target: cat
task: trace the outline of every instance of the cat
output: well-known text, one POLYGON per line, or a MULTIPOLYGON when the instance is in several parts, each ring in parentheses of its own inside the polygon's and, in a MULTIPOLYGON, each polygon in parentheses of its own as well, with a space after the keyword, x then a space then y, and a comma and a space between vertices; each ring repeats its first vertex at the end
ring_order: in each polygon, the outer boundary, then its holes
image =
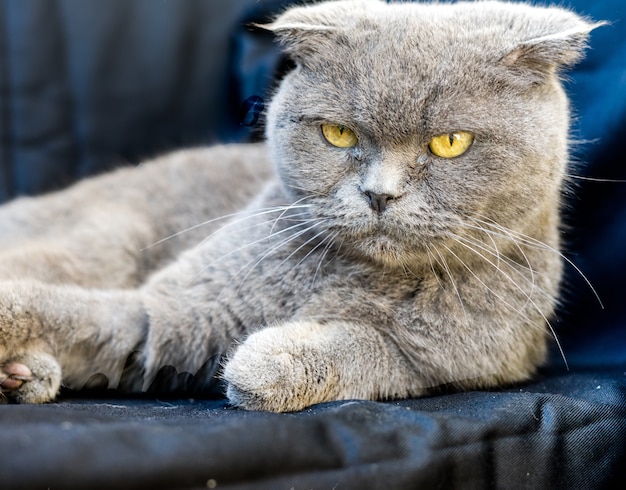
POLYGON ((393 399, 426 395, 443 384, 462 389, 490 388, 528 380, 545 360, 552 331, 550 321, 558 300, 563 264, 559 238, 561 198, 568 161, 569 107, 559 74, 581 59, 590 32, 599 25, 565 9, 495 1, 447 3, 388 3, 377 0, 341 0, 290 8, 262 28, 274 32, 296 65, 275 91, 266 116, 266 143, 183 150, 141 165, 85 180, 60 192, 12 201, 0 207, 0 383, 4 396, 25 404, 53 401, 62 385, 80 390, 94 375, 105 376, 109 386, 132 392, 145 390, 163 366, 172 366, 178 372, 197 373, 216 355, 225 356, 218 374, 232 405, 251 410, 296 411, 320 402, 347 399, 393 399), (129 355, 142 375, 133 382, 123 381, 129 355))

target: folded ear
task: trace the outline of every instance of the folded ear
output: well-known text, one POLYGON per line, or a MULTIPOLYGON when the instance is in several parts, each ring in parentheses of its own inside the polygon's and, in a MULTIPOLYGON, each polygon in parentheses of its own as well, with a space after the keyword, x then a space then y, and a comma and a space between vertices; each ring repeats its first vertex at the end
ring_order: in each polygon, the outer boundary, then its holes
POLYGON ((267 24, 259 27, 272 31, 277 36, 283 47, 285 52, 291 56, 297 62, 302 63, 308 58, 317 53, 321 52, 330 45, 331 40, 336 33, 337 29, 331 26, 327 26, 319 24, 309 24, 296 22, 286 23, 276 21, 271 24, 267 24))
POLYGON ((543 28, 544 32, 540 35, 522 42, 504 56, 501 60, 504 66, 508 67, 513 73, 534 83, 542 83, 565 67, 569 67, 579 61, 583 56, 590 32, 607 23, 601 22, 595 23, 589 22, 567 11, 562 12, 570 22, 547 22, 543 28))
POLYGON ((278 17, 272 23, 257 26, 275 33, 287 52, 298 62, 305 64, 308 58, 317 53, 330 52, 334 43, 338 42, 345 28, 353 24, 355 20, 354 11, 361 12, 360 18, 364 9, 380 3, 380 0, 343 0, 306 6, 292 7, 278 17))

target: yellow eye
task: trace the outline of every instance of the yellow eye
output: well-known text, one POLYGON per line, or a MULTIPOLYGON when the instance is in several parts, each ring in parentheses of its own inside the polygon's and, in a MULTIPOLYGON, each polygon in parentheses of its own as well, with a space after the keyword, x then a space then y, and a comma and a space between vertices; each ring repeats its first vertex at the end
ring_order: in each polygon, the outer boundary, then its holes
POLYGON ((460 156, 466 152, 472 144, 474 138, 472 134, 468 132, 460 131, 445 134, 434 137, 429 143, 429 148, 432 153, 437 156, 448 159, 460 156))
POLYGON ((321 128, 324 138, 333 146, 341 148, 349 148, 353 147, 357 144, 358 140, 354 132, 345 126, 338 125, 322 124, 321 128))

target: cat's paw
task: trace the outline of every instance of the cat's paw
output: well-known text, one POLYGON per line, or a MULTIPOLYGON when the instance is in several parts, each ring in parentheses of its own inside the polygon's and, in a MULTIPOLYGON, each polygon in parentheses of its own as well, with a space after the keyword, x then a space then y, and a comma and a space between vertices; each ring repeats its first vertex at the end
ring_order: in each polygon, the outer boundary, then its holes
POLYGON ((233 405, 249 410, 261 410, 279 412, 297 411, 316 403, 336 399, 337 394, 333 388, 336 384, 336 376, 332 376, 328 365, 318 356, 305 339, 290 336, 288 326, 264 329, 252 335, 240 346, 224 368, 223 376, 227 383, 227 396, 233 405))
POLYGON ((229 361, 224 370, 224 377, 228 383, 227 390, 227 396, 232 405, 249 410, 259 410, 280 412, 300 410, 310 404, 302 398, 300 386, 302 373, 298 373, 298 364, 289 353, 258 353, 250 355, 246 348, 241 350, 229 361))
POLYGON ((61 386, 61 369, 57 361, 47 353, 37 352, 22 355, 0 365, 0 396, 12 399, 20 403, 47 403, 55 398, 61 386))

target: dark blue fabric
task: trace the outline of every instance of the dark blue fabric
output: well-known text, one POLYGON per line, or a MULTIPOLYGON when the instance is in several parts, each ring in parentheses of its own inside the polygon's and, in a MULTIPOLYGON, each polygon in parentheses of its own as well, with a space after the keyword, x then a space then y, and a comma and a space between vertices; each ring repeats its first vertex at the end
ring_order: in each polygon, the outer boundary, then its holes
MULTIPOLYGON (((492 392, 446 393, 422 399, 389 403, 339 402, 313 407, 298 414, 273 415, 228 409, 223 400, 184 400, 124 399, 113 393, 65 394, 57 405, 0 407, 0 488, 205 488, 217 483, 218 488, 617 488, 626 472, 626 182, 626 165, 623 130, 626 126, 626 4, 621 0, 570 0, 566 5, 593 18, 613 23, 594 32, 587 58, 570 73, 566 85, 576 117, 573 122, 576 162, 565 201, 567 257, 583 272, 600 296, 604 309, 577 270, 568 264, 562 304, 554 325, 569 367, 568 371, 555 343, 553 360, 532 383, 492 392)), ((182 146, 259 138, 262 118, 257 118, 278 73, 288 67, 268 35, 245 27, 250 21, 261 22, 290 0, 0 0, 0 202, 20 194, 38 194, 123 163, 135 163, 163 151, 182 146)), ((165 372, 165 381, 182 376, 165 372)))
POLYGON ((587 1, 575 0, 570 3, 574 9, 595 19, 607 20, 612 24, 593 31, 587 57, 570 75, 571 81, 567 85, 576 117, 573 124, 575 145, 572 187, 573 195, 567 198, 565 215, 568 226, 565 231, 567 255, 581 270, 596 290, 604 308, 573 266, 568 266, 564 289, 564 304, 559 315, 558 332, 571 367, 582 366, 626 365, 626 153, 621 149, 626 119, 626 3, 620 0, 587 1), (583 178, 602 179, 594 182, 583 178))
POLYGON ((173 148, 249 138, 253 128, 239 120, 241 104, 253 95, 264 97, 271 82, 279 58, 269 34, 251 33, 247 23, 266 21, 268 13, 281 7, 285 0, 255 1, 195 0, 156 2, 149 0, 1 0, 0 5, 0 134, 0 202, 19 194, 35 194, 124 163, 135 163, 173 148))

